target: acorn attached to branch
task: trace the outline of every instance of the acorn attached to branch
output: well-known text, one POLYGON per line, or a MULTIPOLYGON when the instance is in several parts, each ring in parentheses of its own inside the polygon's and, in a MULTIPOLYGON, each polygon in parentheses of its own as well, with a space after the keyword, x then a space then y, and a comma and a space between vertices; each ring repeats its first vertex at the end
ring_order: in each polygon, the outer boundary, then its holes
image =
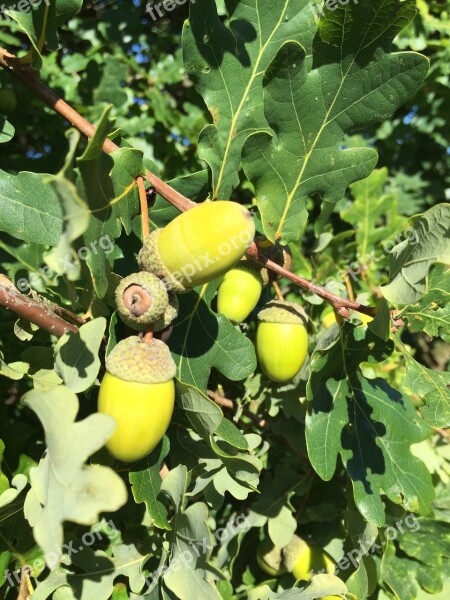
POLYGON ((273 381, 283 383, 293 378, 300 370, 306 358, 308 349, 308 337, 306 329, 307 317, 303 309, 298 303, 275 300, 270 302, 258 314, 259 323, 256 336, 256 349, 260 367, 267 377, 273 381))
POLYGON ((151 273, 143 272, 139 272, 128 276, 122 279, 117 288, 115 294, 116 304, 118 313, 123 322, 132 329, 140 331, 144 331, 153 323, 163 320, 166 312, 169 306, 169 298, 164 283, 151 273))
POLYGON ((269 279, 267 269, 261 267, 244 258, 237 266, 226 273, 218 289, 217 298, 217 311, 225 316, 231 321, 235 323, 241 323, 247 318, 257 305, 261 295, 263 287, 268 284, 269 279))
POLYGON ((255 226, 251 213, 238 203, 227 201, 214 201, 201 204, 181 214, 162 229, 156 229, 147 237, 139 254, 138 261, 142 270, 151 272, 164 281, 166 288, 178 293, 186 292, 195 287, 213 280, 224 274, 240 260, 253 241, 255 226))
POLYGON ((166 345, 162 341, 154 339, 148 344, 137 336, 132 336, 118 343, 106 358, 106 372, 101 383, 98 399, 98 412, 109 415, 115 419, 117 427, 105 446, 113 456, 121 461, 128 462, 139 460, 151 452, 161 440, 169 425, 173 412, 175 396, 174 378, 176 373, 176 366, 166 345))
MULTIPOLYGON (((217 310, 231 321, 235 323, 241 323, 247 318, 257 305, 263 289, 269 282, 281 278, 278 274, 263 267, 244 257, 237 266, 226 273, 218 289, 217 298, 217 310)), ((278 243, 274 244, 262 236, 254 241, 264 256, 287 269, 291 267, 291 257, 289 248, 282 246, 278 243)))

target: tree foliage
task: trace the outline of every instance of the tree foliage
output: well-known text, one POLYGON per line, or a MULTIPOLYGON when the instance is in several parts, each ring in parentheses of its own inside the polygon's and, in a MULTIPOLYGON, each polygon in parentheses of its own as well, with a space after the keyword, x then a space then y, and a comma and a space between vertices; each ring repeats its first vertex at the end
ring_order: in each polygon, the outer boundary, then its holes
MULTIPOLYGON (((0 17, 0 179, 0 393, 0 596, 7 600, 32 596, 35 600, 235 599, 304 599, 337 596, 360 600, 447 598, 450 588, 450 465, 449 440, 450 282, 450 0, 371 0, 324 2, 305 0, 207 0, 159 4, 163 15, 154 19, 146 2, 47 0, 25 10, 8 0, 0 17), (258 233, 290 247, 293 273, 344 299, 377 309, 373 321, 357 310, 339 314, 331 327, 324 324, 328 309, 324 297, 284 276, 278 284, 287 300, 300 302, 308 315, 309 357, 297 377, 285 384, 273 384, 258 368, 255 349, 256 314, 275 293, 269 285, 247 321, 237 326, 216 311, 217 280, 179 296, 180 309, 167 342, 177 366, 176 406, 171 425, 158 447, 147 457, 131 465, 116 462, 103 447, 115 427, 112 419, 95 411, 106 355, 128 332, 115 313, 114 292, 120 278, 138 270, 136 260, 147 225, 136 180, 149 170, 193 202, 229 198, 252 209, 258 233), (291 572, 275 577, 263 571, 256 555, 263 540, 285 549, 296 534, 327 551, 338 565, 334 575, 315 573, 311 582, 296 582, 291 572), (69 124, 58 106, 39 97, 40 80, 75 109, 69 124), (86 121, 96 126, 89 139, 82 135, 86 121), (40 326, 46 318, 56 324, 53 332, 40 326), (107 154, 103 148, 108 139, 118 146, 107 154), (41 314, 37 321, 30 318, 30 307, 41 314)), ((148 195, 150 228, 166 226, 179 212, 162 192, 148 195)))

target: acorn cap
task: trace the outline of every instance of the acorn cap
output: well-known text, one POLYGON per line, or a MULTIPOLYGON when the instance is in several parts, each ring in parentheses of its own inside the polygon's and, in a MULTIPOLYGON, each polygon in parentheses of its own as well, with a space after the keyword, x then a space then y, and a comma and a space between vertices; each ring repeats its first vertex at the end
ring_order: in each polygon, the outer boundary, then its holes
POLYGON ((138 256, 138 264, 142 270, 153 274, 163 281, 165 288, 176 293, 182 293, 190 291, 190 290, 184 287, 171 273, 166 267, 160 257, 158 247, 158 239, 163 229, 159 228, 152 231, 146 238, 138 256))
POLYGON ((175 320, 178 315, 179 306, 179 302, 177 296, 173 293, 168 293, 169 300, 168 305, 164 313, 161 318, 156 321, 153 326, 153 331, 156 332, 166 328, 175 320))
POLYGON ((258 314, 258 319, 261 321, 270 323, 291 324, 295 324, 306 325, 308 318, 303 308, 297 303, 278 300, 271 300, 258 314))
MULTIPOLYGON (((269 240, 263 236, 260 236, 254 241, 264 257, 274 262, 288 270, 290 270, 292 262, 292 257, 291 252, 288 246, 282 246, 280 242, 278 241, 274 244, 269 240)), ((277 280, 281 278, 280 274, 268 270, 268 280, 277 280)))
POLYGON ((153 339, 151 343, 147 343, 137 336, 131 336, 119 342, 106 358, 106 369, 112 374, 125 381, 129 381, 143 383, 164 383, 174 378, 177 370, 169 349, 165 343, 157 339, 153 339))
POLYGON ((269 275, 268 270, 264 267, 262 267, 256 263, 244 256, 238 264, 233 269, 238 269, 245 270, 260 276, 263 287, 264 286, 268 285, 269 281, 269 275))
POLYGON ((308 549, 308 545, 303 539, 296 535, 294 535, 288 545, 284 547, 282 551, 284 564, 289 572, 291 572, 295 566, 300 556, 305 553, 308 549))
POLYGON ((146 272, 135 273, 123 278, 116 289, 115 296, 116 304, 118 313, 123 322, 131 328, 139 331, 143 331, 147 329, 149 325, 160 319, 164 315, 169 303, 168 293, 163 283, 154 274, 146 272))

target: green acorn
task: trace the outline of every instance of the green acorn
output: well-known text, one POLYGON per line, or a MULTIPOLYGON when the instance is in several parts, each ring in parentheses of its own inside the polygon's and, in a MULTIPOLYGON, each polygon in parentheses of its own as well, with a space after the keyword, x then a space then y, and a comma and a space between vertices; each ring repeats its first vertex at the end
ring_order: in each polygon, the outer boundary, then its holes
POLYGON ((195 287, 211 281, 223 275, 239 261, 253 241, 255 230, 255 226, 251 213, 238 203, 227 201, 214 201, 201 204, 179 215, 164 228, 153 230, 146 239, 137 259, 142 270, 152 272, 165 282, 166 288, 178 293, 186 292, 195 287))
POLYGON ((169 306, 169 298, 164 283, 151 273, 143 272, 138 272, 122 279, 115 292, 115 297, 118 314, 124 323, 131 328, 138 331, 145 331, 152 323, 164 323, 166 319, 165 314, 169 306))
POLYGON ((162 341, 154 339, 148 344, 137 336, 132 336, 118 343, 106 358, 106 372, 101 383, 98 399, 98 412, 111 416, 116 422, 116 428, 105 447, 117 459, 128 462, 139 460, 151 452, 161 440, 169 425, 174 408, 175 392, 174 377, 176 373, 176 366, 167 347, 162 341))
POLYGON ((231 321, 235 323, 240 323, 244 321, 255 308, 260 298, 263 287, 269 282, 267 269, 261 267, 247 259, 243 259, 237 266, 226 273, 218 289, 217 298, 217 311, 225 316, 231 321))
POLYGON ((267 377, 273 381, 283 383, 293 378, 300 370, 307 356, 308 344, 308 337, 305 325, 308 320, 303 309, 298 303, 275 300, 267 304, 265 308, 258 313, 259 323, 256 336, 256 349, 260 367, 267 377))

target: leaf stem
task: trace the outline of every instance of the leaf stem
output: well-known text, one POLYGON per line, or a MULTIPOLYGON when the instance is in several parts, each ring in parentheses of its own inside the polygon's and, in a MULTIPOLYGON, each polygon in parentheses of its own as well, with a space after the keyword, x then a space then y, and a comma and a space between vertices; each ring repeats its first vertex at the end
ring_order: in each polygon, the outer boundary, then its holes
POLYGON ((139 196, 141 213, 141 220, 142 238, 143 242, 148 236, 150 232, 149 221, 149 212, 148 208, 147 197, 143 179, 141 176, 137 178, 137 184, 139 192, 139 196))

